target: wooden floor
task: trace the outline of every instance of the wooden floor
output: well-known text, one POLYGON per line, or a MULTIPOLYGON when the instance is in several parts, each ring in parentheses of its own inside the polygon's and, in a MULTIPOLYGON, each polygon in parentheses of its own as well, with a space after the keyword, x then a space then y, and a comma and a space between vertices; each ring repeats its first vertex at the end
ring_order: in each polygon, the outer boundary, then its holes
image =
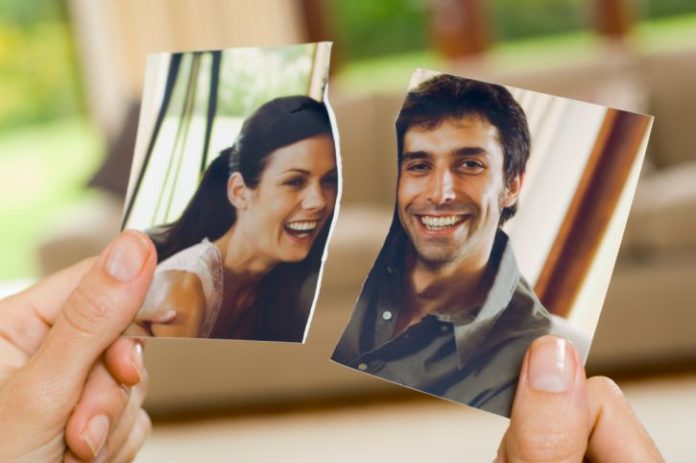
MULTIPOLYGON (((508 424, 506 419, 432 398, 418 400, 406 399, 361 402, 351 405, 311 407, 274 412, 252 412, 212 418, 158 423, 136 462, 237 462, 252 463, 301 462, 310 463, 397 462, 401 463, 439 461, 462 462, 489 462, 493 459, 499 440, 508 424)), ((669 462, 696 463, 696 373, 629 380, 620 383, 630 401, 669 462)))

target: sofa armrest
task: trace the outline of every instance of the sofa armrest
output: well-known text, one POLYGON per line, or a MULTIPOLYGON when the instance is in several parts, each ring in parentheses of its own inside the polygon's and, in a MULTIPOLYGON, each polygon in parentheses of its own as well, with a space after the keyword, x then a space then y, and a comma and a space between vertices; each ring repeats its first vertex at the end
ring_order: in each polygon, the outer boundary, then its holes
POLYGON ((648 254, 686 248, 696 248, 696 161, 677 165, 665 170, 658 171, 644 177, 638 185, 632 210, 627 225, 626 233, 630 238, 632 251, 648 254))

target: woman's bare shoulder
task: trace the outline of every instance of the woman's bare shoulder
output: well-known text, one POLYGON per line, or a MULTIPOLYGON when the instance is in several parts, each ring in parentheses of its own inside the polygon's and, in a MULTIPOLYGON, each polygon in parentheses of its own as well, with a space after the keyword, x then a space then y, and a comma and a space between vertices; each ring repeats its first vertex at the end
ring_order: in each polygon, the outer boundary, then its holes
POLYGON ((202 282, 200 276, 194 272, 183 270, 176 270, 172 269, 159 272, 156 276, 158 286, 164 290, 170 292, 177 292, 200 291, 202 295, 203 289, 202 282))

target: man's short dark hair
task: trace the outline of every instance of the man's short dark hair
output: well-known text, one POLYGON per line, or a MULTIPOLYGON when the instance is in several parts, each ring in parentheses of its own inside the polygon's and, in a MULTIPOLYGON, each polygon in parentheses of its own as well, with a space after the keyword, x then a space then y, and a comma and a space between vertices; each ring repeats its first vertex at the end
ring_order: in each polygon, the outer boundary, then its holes
MULTIPOLYGON (((408 93, 396 123, 399 166, 402 160, 404 135, 412 127, 435 128, 441 123, 449 119, 456 119, 472 116, 482 117, 498 129, 500 140, 504 155, 504 178, 507 186, 519 174, 524 173, 530 149, 530 137, 526 116, 523 110, 507 89, 502 86, 444 74, 422 82, 418 87, 408 93)), ((515 214, 518 202, 502 210, 499 224, 501 225, 515 214)))

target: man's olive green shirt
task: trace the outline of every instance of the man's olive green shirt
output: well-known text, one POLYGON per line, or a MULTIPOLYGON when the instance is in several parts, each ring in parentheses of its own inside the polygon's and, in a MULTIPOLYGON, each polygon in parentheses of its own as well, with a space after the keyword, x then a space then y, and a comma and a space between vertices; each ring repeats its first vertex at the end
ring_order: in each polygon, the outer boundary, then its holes
POLYGON ((503 415, 509 416, 521 364, 527 348, 534 339, 548 333, 551 327, 550 315, 542 305, 525 279, 520 275, 511 245, 506 234, 499 229, 489 263, 497 268, 485 301, 478 310, 463 310, 468 304, 462 302, 462 310, 449 310, 447 315, 435 314, 428 315, 398 335, 394 336, 396 322, 402 302, 404 279, 399 263, 403 261, 403 249, 386 249, 383 265, 378 262, 370 273, 351 319, 332 356, 335 361, 393 382, 431 394, 503 415))

